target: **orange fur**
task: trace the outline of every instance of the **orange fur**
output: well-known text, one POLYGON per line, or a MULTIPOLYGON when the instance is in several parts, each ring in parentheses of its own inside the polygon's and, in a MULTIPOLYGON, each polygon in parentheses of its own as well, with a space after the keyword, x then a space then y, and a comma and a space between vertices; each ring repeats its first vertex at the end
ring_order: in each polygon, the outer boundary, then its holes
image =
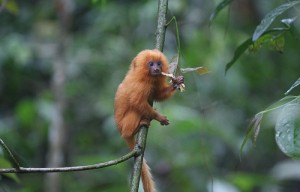
MULTIPOLYGON (((135 143, 135 135, 138 130, 140 124, 144 124, 148 125, 152 119, 159 121, 163 125, 169 124, 168 119, 164 116, 155 111, 149 103, 149 101, 162 101, 170 97, 175 91, 174 85, 169 85, 166 81, 166 77, 162 75, 152 75, 149 68, 149 62, 153 61, 162 63, 161 71, 167 73, 168 71, 168 62, 163 53, 157 50, 143 50, 133 60, 126 76, 123 81, 119 86, 115 96, 115 120, 119 131, 131 150, 133 150, 135 143)), ((154 192, 155 188, 149 168, 144 159, 142 169, 142 179, 145 192, 154 192)))

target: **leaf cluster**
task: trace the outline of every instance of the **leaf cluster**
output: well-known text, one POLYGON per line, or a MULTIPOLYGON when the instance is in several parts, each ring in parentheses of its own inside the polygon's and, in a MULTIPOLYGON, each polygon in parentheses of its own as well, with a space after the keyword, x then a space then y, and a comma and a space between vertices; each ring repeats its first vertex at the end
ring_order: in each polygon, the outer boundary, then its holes
MULTIPOLYGON (((244 147, 249 138, 255 143, 260 132, 263 120, 267 118, 268 114, 277 112, 276 118, 273 117, 275 132, 275 139, 280 150, 288 156, 293 158, 300 157, 300 118, 300 96, 288 96, 281 99, 262 111, 256 114, 250 123, 249 129, 240 149, 240 155, 244 147)), ((261 21, 250 38, 246 40, 236 48, 233 58, 226 64, 225 72, 227 72, 246 51, 253 52, 257 52, 262 46, 267 45, 271 50, 283 53, 285 44, 285 38, 288 33, 296 39, 298 39, 295 32, 296 30, 294 24, 298 15, 280 20, 280 27, 270 27, 278 17, 288 10, 300 4, 300 1, 291 1, 281 5, 268 13, 261 21)), ((215 18, 220 11, 231 3, 231 0, 223 0, 217 7, 211 17, 211 21, 215 18)), ((286 93, 288 94, 300 84, 300 77, 286 93)))

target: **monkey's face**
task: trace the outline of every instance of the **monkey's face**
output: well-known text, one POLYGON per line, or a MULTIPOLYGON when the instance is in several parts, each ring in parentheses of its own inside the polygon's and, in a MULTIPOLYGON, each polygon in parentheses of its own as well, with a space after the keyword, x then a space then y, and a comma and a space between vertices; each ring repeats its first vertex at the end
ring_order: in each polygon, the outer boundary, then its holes
POLYGON ((167 73, 168 71, 168 63, 167 59, 164 55, 163 53, 158 50, 144 50, 139 53, 132 61, 130 70, 135 73, 140 75, 139 77, 143 79, 149 77, 151 78, 164 77, 160 75, 162 72, 167 73))
POLYGON ((149 61, 148 63, 148 67, 150 74, 150 75, 155 76, 161 75, 162 69, 162 65, 161 61, 157 60, 159 61, 149 61))

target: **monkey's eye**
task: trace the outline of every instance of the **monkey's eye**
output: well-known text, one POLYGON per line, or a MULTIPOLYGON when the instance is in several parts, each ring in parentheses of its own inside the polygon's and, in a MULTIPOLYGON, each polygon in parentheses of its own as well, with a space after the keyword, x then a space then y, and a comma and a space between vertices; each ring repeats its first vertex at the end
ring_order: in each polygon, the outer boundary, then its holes
POLYGON ((150 68, 151 67, 155 64, 151 61, 149 63, 150 68))
POLYGON ((157 62, 157 64, 160 68, 162 66, 161 62, 159 62, 161 61, 157 62))

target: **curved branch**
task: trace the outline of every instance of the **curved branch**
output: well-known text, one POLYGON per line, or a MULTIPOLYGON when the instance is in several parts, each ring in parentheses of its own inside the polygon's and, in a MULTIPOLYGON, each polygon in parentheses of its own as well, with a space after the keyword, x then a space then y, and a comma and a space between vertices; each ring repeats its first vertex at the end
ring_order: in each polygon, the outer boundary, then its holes
POLYGON ((129 153, 117 159, 108 161, 106 162, 96 164, 81 166, 66 167, 50 168, 24 168, 26 167, 10 168, 0 169, 0 173, 40 173, 59 172, 64 172, 83 171, 97 169, 107 167, 118 164, 127 160, 135 156, 139 153, 141 153, 137 150, 134 150, 129 153))

